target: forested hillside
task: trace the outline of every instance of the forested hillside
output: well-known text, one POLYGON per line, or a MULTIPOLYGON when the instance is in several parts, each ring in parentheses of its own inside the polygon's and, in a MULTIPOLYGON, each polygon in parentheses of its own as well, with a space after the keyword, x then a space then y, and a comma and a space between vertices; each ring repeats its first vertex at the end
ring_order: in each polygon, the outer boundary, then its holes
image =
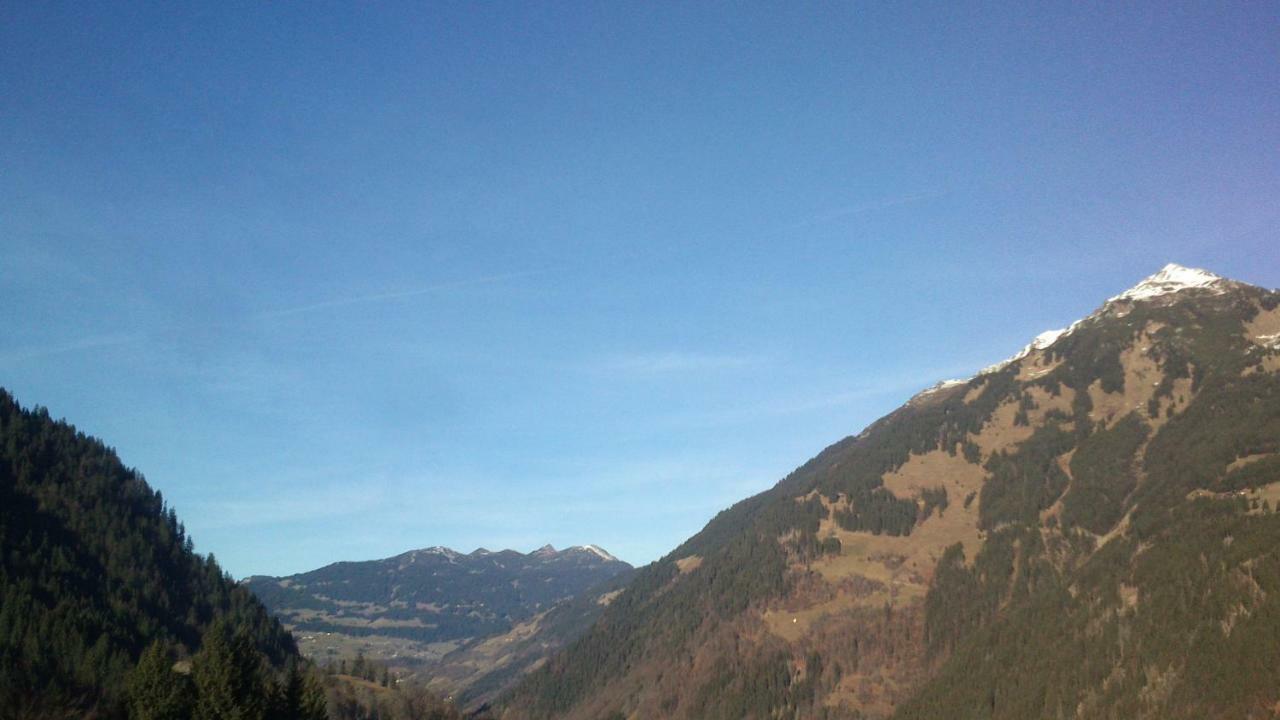
POLYGON ((587 634, 534 673, 505 700, 509 718, 850 718, 869 717, 1064 718, 1271 717, 1280 702, 1280 336, 1280 294, 1172 265, 1066 330, 1047 333, 1014 358, 965 381, 940 384, 861 432, 829 447, 765 493, 739 502, 659 562, 641 570, 587 634))
POLYGON ((24 410, 10 394, 0 389, 0 717, 120 716, 126 711, 126 678, 147 647, 156 644, 152 665, 167 665, 194 654, 212 626, 219 641, 246 643, 253 654, 280 668, 297 655, 293 639, 253 596, 224 573, 212 556, 197 555, 177 515, 137 472, 125 467, 110 448, 64 422, 53 420, 45 409, 24 410))

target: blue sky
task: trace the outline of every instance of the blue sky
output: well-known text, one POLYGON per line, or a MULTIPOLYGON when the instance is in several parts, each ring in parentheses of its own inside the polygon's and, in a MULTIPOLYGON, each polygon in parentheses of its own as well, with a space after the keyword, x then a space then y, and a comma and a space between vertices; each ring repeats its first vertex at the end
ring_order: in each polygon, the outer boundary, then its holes
POLYGON ((858 430, 936 379, 965 376, 1014 352, 1040 330, 1065 325, 1171 260, 1270 287, 1280 286, 1280 7, 1273 3, 1013 4, 462 4, 4 3, 0 16, 0 385, 109 442, 175 505, 203 552, 213 552, 234 575, 288 573, 440 543, 462 549, 596 543, 637 564, 661 556, 728 504, 767 487, 829 443, 858 430))

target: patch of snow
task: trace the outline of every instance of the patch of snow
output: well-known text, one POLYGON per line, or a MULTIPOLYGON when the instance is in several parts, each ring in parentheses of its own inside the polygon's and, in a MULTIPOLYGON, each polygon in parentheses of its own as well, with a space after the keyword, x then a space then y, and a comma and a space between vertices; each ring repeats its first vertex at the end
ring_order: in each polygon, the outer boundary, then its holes
POLYGON ((1263 347, 1275 349, 1280 349, 1280 333, 1273 333, 1275 334, 1264 335, 1260 335, 1255 338, 1255 342, 1263 347))
POLYGON ((1109 303, 1125 300, 1131 301, 1144 300, 1188 289, 1208 289, 1222 291, 1221 285, 1225 282, 1224 278, 1205 270, 1190 268, 1170 263, 1132 288, 1108 300, 1109 303))
POLYGON ((913 401, 941 391, 949 388, 954 387, 968 383, 969 379, 948 379, 937 382, 932 386, 921 391, 911 398, 913 401))
POLYGON ((598 546, 589 544, 580 548, 594 554, 607 561, 617 561, 617 558, 598 546))
POLYGON ((459 553, 450 548, 442 546, 434 546, 414 552, 411 560, 415 560, 421 555, 436 555, 445 557, 451 562, 460 557, 459 553))
POLYGON ((989 374, 1003 369, 1012 363, 1022 359, 1034 351, 1048 348, 1064 336, 1068 335, 1079 325, 1079 321, 1066 328, 1046 331, 1036 336, 1032 341, 1016 354, 1000 362, 982 369, 977 375, 989 374))

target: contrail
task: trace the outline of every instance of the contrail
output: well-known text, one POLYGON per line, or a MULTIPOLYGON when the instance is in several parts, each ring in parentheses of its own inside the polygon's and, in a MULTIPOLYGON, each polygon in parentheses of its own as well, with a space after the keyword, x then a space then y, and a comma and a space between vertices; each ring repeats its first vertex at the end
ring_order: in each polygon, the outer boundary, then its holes
POLYGON ((81 351, 125 344, 137 341, 140 337, 136 335, 116 334, 92 337, 44 346, 21 348, 5 351, 0 351, 0 364, 4 364, 81 351))
POLYGON ((381 293, 343 298, 337 298, 294 307, 259 313, 256 317, 260 319, 267 319, 295 315, 319 310, 342 307, 360 304, 409 298, 457 288, 494 283, 512 279, 540 274, 545 271, 523 271, 441 283, 411 290, 381 293))

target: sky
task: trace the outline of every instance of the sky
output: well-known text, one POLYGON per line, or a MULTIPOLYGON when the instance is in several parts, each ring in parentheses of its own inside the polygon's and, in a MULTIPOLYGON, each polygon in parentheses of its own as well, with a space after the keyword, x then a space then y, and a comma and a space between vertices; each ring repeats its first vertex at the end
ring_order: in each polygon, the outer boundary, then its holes
POLYGON ((806 460, 942 378, 964 377, 1015 352, 1041 330, 1065 326, 1171 261, 1271 288, 1280 282, 1280 4, 1272 3, 69 3, 8 3, 0 16, 0 386, 103 439, 165 495, 197 542, 233 575, 286 574, 433 545, 521 549, 594 543, 637 565, 661 557, 731 503, 769 487, 806 460))

